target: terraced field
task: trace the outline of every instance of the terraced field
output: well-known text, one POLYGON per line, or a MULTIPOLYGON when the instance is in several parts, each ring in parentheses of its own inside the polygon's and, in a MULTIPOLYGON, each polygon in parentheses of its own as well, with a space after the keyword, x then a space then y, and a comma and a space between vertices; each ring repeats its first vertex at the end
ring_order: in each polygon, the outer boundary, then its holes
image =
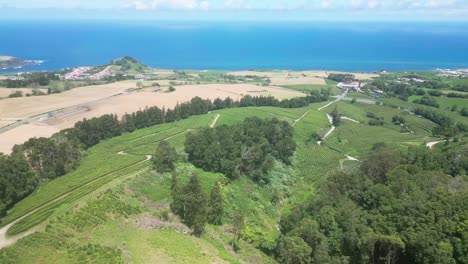
MULTIPOLYGON (((66 232, 68 237, 62 239, 72 247, 95 243, 117 250, 131 262, 142 263, 149 259, 178 263, 193 258, 193 263, 224 262, 236 263, 240 257, 247 262, 267 263, 272 260, 254 247, 270 247, 280 235, 277 226, 281 212, 288 211, 293 204, 304 202, 317 188, 330 172, 339 169, 347 155, 362 157, 375 143, 384 141, 401 145, 422 144, 429 135, 428 131, 434 123, 414 116, 406 116, 409 126, 416 134, 402 134, 399 127, 389 123, 392 115, 405 113, 405 111, 382 106, 343 102, 335 103, 343 115, 358 120, 359 124, 345 120, 320 147, 310 136, 315 132, 329 129, 330 125, 326 115, 334 109, 333 105, 321 111, 316 110, 327 103, 323 102, 296 109, 265 107, 225 109, 175 122, 143 129, 105 141, 89 149, 77 170, 69 174, 49 182, 11 209, 1 222, 2 226, 12 225, 6 234, 13 235, 29 230, 42 230, 19 241, 13 246, 6 248, 5 254, 23 262, 37 261, 39 256, 44 261, 54 259, 58 262, 65 262, 76 255, 57 251, 54 247, 56 232, 66 232), (200 240, 174 230, 178 222, 171 221, 163 224, 169 227, 157 230, 140 227, 142 219, 152 219, 167 212, 170 199, 170 174, 157 176, 150 169, 149 155, 153 153, 158 142, 165 139, 182 152, 186 133, 202 127, 210 127, 216 118, 215 126, 236 124, 251 116, 263 118, 277 118, 294 124, 294 137, 297 147, 292 167, 277 163, 271 174, 271 183, 261 186, 248 179, 227 182, 222 174, 202 171, 183 161, 177 165, 177 177, 184 184, 195 171, 199 176, 204 190, 208 193, 214 183, 221 179, 224 183, 223 190, 226 205, 224 217, 225 223, 230 223, 236 210, 242 210, 246 215, 245 239, 239 252, 229 250, 230 233, 223 227, 208 226, 206 235, 200 240), (107 219, 100 211, 92 210, 100 224, 81 233, 70 227, 83 217, 83 210, 101 200, 95 197, 107 189, 122 189, 130 193, 122 197, 125 204, 142 208, 143 213, 123 218, 117 215, 107 219), (369 110, 386 119, 384 127, 371 127, 367 125, 366 114, 369 110), (185 245, 196 250, 179 251, 180 256, 170 255, 176 245, 185 245), (21 258, 16 252, 31 252, 21 258)), ((357 161, 347 161, 346 166, 357 161)), ((91 252, 102 252, 96 248, 91 252)))

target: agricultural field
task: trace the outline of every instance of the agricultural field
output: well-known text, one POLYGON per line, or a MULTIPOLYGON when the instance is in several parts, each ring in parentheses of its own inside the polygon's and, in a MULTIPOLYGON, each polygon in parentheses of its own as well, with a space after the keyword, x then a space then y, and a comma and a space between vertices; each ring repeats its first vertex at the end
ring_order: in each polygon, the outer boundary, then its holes
POLYGON ((15 144, 20 144, 32 137, 47 137, 63 129, 71 127, 77 122, 85 118, 91 118, 110 113, 116 114, 119 116, 152 106, 172 108, 178 103, 188 101, 194 97, 199 96, 205 99, 227 98, 238 99, 245 95, 260 96, 273 96, 279 99, 290 98, 304 95, 303 93, 279 87, 267 86, 258 86, 254 84, 216 84, 186 85, 178 86, 174 92, 169 93, 153 89, 145 89, 136 91, 136 81, 126 81, 117 83, 78 88, 59 94, 37 97, 15 98, 0 100, 0 120, 9 118, 22 119, 41 114, 53 113, 53 118, 47 116, 36 118, 27 123, 8 131, 0 133, 0 152, 9 153, 15 144))
POLYGON ((257 107, 217 110, 205 115, 193 116, 185 120, 150 127, 104 141, 88 150, 78 169, 64 176, 48 182, 31 195, 14 206, 2 220, 1 224, 8 235, 15 237, 25 231, 37 231, 0 252, 0 261, 20 263, 53 261, 58 263, 82 260, 98 262, 103 259, 112 259, 116 262, 145 263, 148 259, 161 262, 184 263, 189 259, 194 263, 274 263, 273 259, 258 249, 272 247, 280 234, 276 227, 282 212, 288 212, 292 206, 306 201, 326 178, 328 174, 345 166, 352 166, 355 161, 347 161, 345 154, 360 158, 376 143, 384 141, 404 147, 410 145, 423 145, 430 136, 429 130, 434 126, 432 122, 413 116, 405 116, 408 120, 408 127, 416 132, 409 135, 400 133, 398 126, 389 123, 393 114, 405 114, 405 111, 383 106, 344 102, 335 104, 343 115, 358 120, 360 124, 344 120, 342 125, 320 146, 311 137, 313 132, 329 130, 330 125, 326 115, 334 109, 334 103, 321 111, 317 110, 326 103, 313 103, 305 108, 289 109, 269 107, 257 107), (226 205, 222 226, 207 226, 207 232, 200 238, 189 236, 189 230, 170 211, 170 174, 157 175, 150 168, 150 158, 160 140, 168 140, 181 154, 187 133, 205 127, 237 124, 252 116, 263 118, 276 118, 289 122, 294 128, 294 138, 297 148, 292 167, 276 163, 271 174, 271 182, 266 185, 259 185, 246 178, 229 182, 222 174, 206 172, 182 161, 177 164, 176 170, 180 182, 185 183, 194 172, 199 175, 203 189, 207 194, 216 181, 224 182, 223 192, 226 205), (246 223, 244 238, 239 244, 240 250, 234 252, 230 245, 232 234, 229 229, 235 210, 245 211, 246 223), (385 118, 386 124, 381 127, 371 127, 366 124, 369 110, 385 118), (60 238, 64 250, 57 251, 56 241, 60 238), (17 252, 29 252, 24 255, 17 252))
MULTIPOLYGON (((431 97, 434 98, 439 105, 440 107, 439 106, 440 109, 449 110, 455 105, 459 108, 460 108, 468 106, 467 99, 459 98, 438 97, 437 97, 431 97)), ((414 100, 422 98, 422 96, 412 96, 408 98, 408 101, 413 102, 414 100)))
MULTIPOLYGON (((26 96, 27 94, 31 94, 34 89, 35 91, 35 88, 21 88, 17 89, 15 88, 0 88, 0 99, 5 98, 6 98, 13 93, 17 91, 21 91, 23 94, 23 96, 26 96)), ((47 93, 47 89, 37 89, 40 90, 42 92, 47 93)))

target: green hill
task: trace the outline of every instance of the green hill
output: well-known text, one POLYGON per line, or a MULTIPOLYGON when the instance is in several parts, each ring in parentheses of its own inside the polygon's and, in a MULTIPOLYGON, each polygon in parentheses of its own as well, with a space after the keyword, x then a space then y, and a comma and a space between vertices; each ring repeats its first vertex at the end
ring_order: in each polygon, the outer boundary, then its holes
POLYGON ((143 73, 150 68, 137 60, 131 57, 127 56, 125 56, 125 57, 114 60, 108 65, 112 65, 113 70, 122 72, 124 74, 128 74, 143 73))

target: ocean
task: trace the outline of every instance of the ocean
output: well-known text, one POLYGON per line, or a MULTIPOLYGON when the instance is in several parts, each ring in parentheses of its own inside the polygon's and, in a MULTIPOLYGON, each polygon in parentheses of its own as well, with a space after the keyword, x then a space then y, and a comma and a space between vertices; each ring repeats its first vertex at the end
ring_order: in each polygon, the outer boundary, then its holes
POLYGON ((1 21, 0 30, 0 55, 8 55, 30 60, 44 60, 43 65, 30 67, 21 70, 55 70, 77 66, 88 66, 105 64, 116 58, 129 55, 152 67, 168 69, 210 69, 217 70, 278 69, 303 70, 307 69, 352 71, 405 70, 426 70, 438 68, 468 68, 468 23, 434 23, 412 22, 401 23, 365 22, 356 23, 336 22, 199 22, 149 21, 130 22, 114 21, 1 21))

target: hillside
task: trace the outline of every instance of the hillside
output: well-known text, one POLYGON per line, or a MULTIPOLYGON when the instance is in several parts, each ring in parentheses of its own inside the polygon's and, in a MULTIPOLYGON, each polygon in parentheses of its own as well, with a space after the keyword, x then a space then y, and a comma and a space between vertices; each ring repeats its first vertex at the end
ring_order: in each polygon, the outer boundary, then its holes
POLYGON ((131 57, 127 56, 124 57, 112 61, 109 65, 112 66, 112 70, 123 73, 124 74, 128 74, 143 73, 150 68, 137 60, 131 57))
MULTIPOLYGON (((468 168, 466 135, 458 132, 450 136, 445 144, 440 144, 444 137, 437 134, 438 120, 430 116, 434 121, 415 115, 408 110, 416 104, 400 101, 397 108, 385 98, 381 104, 326 98, 321 93, 308 99, 300 98, 278 101, 270 97, 245 97, 236 102, 229 99, 211 101, 197 98, 166 111, 155 107, 128 114, 118 121, 112 115, 81 122, 66 134, 57 136, 48 142, 37 140, 17 149, 12 159, 23 153, 39 153, 29 158, 37 160, 42 148, 47 153, 38 167, 40 177, 49 179, 34 192, 14 205, 1 220, 0 245, 8 245, 13 240, 24 237, 13 245, 0 250, 0 263, 258 263, 371 263, 383 259, 394 261, 397 256, 405 263, 437 263, 448 259, 450 263, 463 263, 468 255, 466 248, 468 207, 462 201, 468 198, 466 172, 468 168), (209 209, 210 215, 201 210, 195 219, 204 223, 201 234, 193 233, 199 227, 188 221, 178 204, 209 209), (213 215, 213 201, 221 201, 222 209, 216 222, 204 218, 213 215), (86 146, 81 160, 76 164, 76 152, 72 151, 77 141, 86 146), (173 157, 170 169, 160 171, 157 166, 173 157), (49 153, 60 153, 60 161, 48 160, 49 153), (169 150, 162 151, 161 142, 167 142, 169 150)), ((461 123, 466 117, 440 109, 461 123)))

